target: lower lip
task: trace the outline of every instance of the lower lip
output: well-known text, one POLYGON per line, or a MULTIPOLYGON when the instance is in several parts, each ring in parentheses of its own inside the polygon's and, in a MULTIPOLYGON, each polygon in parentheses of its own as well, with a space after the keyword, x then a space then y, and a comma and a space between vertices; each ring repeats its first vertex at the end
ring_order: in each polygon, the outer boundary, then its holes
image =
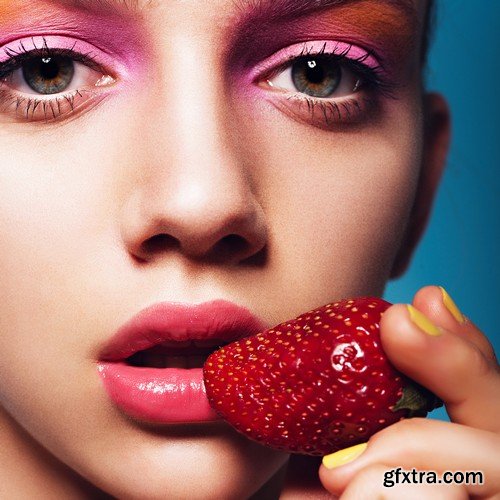
POLYGON ((107 392, 112 401, 126 414, 138 420, 152 423, 169 424, 207 422, 221 419, 210 406, 205 391, 202 368, 183 369, 175 368, 140 368, 128 365, 123 362, 100 362, 98 366, 98 370, 107 392))

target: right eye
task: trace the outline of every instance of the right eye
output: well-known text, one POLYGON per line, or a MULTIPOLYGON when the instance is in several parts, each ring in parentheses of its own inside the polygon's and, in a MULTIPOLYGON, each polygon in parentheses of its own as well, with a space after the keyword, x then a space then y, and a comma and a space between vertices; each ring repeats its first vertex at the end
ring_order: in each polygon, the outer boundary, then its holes
POLYGON ((75 61, 71 57, 54 53, 49 53, 42 56, 36 55, 31 56, 27 55, 18 63, 18 68, 13 70, 3 79, 12 90, 26 94, 45 96, 76 90, 83 87, 95 86, 104 75, 100 72, 91 68, 83 63, 75 61))
POLYGON ((57 46, 51 47, 52 37, 34 37, 27 40, 19 40, 5 47, 0 47, 0 121, 42 121, 47 122, 59 119, 62 115, 79 113, 97 103, 110 94, 108 87, 112 86, 118 81, 106 71, 100 61, 107 61, 106 66, 113 68, 114 60, 95 47, 83 41, 59 38, 53 40, 57 46))

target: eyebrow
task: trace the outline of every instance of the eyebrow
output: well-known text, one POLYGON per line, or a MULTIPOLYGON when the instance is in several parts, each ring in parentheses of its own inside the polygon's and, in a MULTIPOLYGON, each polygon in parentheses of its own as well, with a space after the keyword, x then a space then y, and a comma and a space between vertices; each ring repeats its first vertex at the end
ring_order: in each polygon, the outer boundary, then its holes
MULTIPOLYGON (((233 0, 233 4, 238 12, 246 18, 255 21, 259 20, 264 21, 286 20, 295 19, 319 11, 355 3, 362 3, 364 0, 233 0)), ((394 8, 398 10, 408 18, 417 18, 417 12, 413 0, 379 0, 380 3, 394 8)))
MULTIPOLYGON (((109 11, 139 11, 144 9, 152 4, 152 0, 140 1, 142 0, 63 0, 62 3, 67 6, 74 7, 82 9, 104 10, 109 11)), ((54 2, 62 0, 51 0, 54 2)))
MULTIPOLYGON (((363 0, 233 0, 233 5, 238 14, 243 15, 246 19, 261 20, 291 19, 303 16, 318 11, 360 1, 363 0)), ((62 3, 79 8, 88 8, 100 10, 120 10, 139 11, 152 6, 154 0, 66 0, 62 3)), ((383 3, 394 7, 409 17, 416 17, 417 13, 412 0, 379 0, 383 3)))

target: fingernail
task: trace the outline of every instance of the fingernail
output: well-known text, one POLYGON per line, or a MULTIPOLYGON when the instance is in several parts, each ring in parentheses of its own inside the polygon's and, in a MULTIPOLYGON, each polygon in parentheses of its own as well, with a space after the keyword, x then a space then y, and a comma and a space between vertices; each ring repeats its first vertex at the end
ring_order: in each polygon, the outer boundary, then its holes
POLYGON ((328 469, 332 469, 348 463, 353 461, 363 453, 367 447, 367 443, 362 443, 357 445, 344 449, 329 455, 324 456, 322 460, 323 465, 328 469))
POLYGON ((439 328, 434 325, 427 317, 411 305, 406 305, 409 312, 411 321, 424 332, 431 336, 440 336, 442 333, 439 328))
POLYGON ((440 289, 442 293, 442 297, 444 305, 459 323, 464 323, 465 318, 451 297, 444 288, 440 286, 440 289))

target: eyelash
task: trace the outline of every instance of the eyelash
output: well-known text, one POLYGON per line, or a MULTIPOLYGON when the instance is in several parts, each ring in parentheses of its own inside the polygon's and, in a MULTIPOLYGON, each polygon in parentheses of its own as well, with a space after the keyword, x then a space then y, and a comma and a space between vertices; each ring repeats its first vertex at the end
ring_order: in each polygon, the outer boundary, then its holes
POLYGON ((16 50, 8 47, 3 50, 9 58, 0 64, 0 105, 3 111, 11 106, 15 109, 16 114, 21 114, 27 121, 32 121, 37 108, 42 108, 45 121, 54 120, 67 112, 74 111, 76 99, 83 98, 85 93, 93 95, 98 93, 89 89, 78 89, 54 95, 52 97, 40 98, 25 94, 21 95, 7 88, 3 88, 4 83, 12 76, 15 71, 21 68, 24 63, 34 58, 49 57, 66 57, 75 62, 79 62, 96 71, 106 74, 104 68, 96 61, 91 52, 83 53, 74 50, 77 44, 76 40, 71 48, 50 48, 44 37, 42 47, 36 47, 34 39, 32 39, 33 49, 27 48, 21 40, 16 50))
MULTIPOLYGON (((357 58, 349 55, 353 46, 349 44, 343 44, 344 48, 337 52, 335 48, 326 52, 326 43, 319 49, 310 46, 305 42, 300 53, 291 55, 268 72, 264 79, 268 80, 290 67, 301 58, 309 56, 325 56, 342 67, 352 71, 363 83, 353 92, 358 94, 361 89, 365 91, 364 97, 336 99, 313 97, 298 91, 285 98, 287 101, 296 103, 301 107, 306 104, 310 119, 317 121, 318 110, 322 119, 320 126, 328 128, 334 123, 343 122, 354 122, 353 117, 362 115, 362 107, 368 107, 376 103, 378 95, 393 98, 394 85, 389 82, 381 65, 373 67, 364 63, 372 54, 366 51, 357 58)), ((36 57, 66 57, 75 62, 79 62, 96 71, 107 73, 93 56, 91 51, 84 53, 74 50, 77 44, 76 40, 71 48, 50 48, 45 38, 42 37, 43 42, 41 47, 37 47, 33 38, 33 49, 28 49, 21 40, 16 51, 8 47, 3 50, 9 58, 0 64, 0 104, 5 109, 12 105, 16 113, 20 113, 28 120, 33 120, 36 109, 40 107, 47 122, 75 109, 75 99, 82 98, 84 92, 95 96, 97 92, 87 89, 78 89, 44 98, 40 98, 18 93, 2 88, 7 79, 26 62, 36 57)))
POLYGON ((374 67, 369 66, 364 62, 373 55, 369 52, 365 52, 361 57, 352 57, 348 55, 353 47, 350 43, 342 50, 338 52, 332 51, 326 51, 326 43, 319 49, 308 46, 308 42, 305 42, 300 53, 291 55, 281 63, 265 74, 265 78, 259 77, 259 81, 272 79, 290 67, 304 57, 311 56, 326 56, 334 62, 354 73, 362 83, 356 90, 355 94, 364 89, 367 95, 361 98, 343 98, 338 103, 338 99, 313 97, 298 91, 286 97, 289 102, 297 102, 299 106, 306 105, 308 114, 316 121, 317 115, 316 111, 320 111, 321 123, 317 123, 323 128, 328 128, 340 122, 355 122, 354 117, 362 114, 362 107, 369 107, 376 104, 378 96, 394 99, 395 85, 388 79, 383 68, 380 64, 374 67))

